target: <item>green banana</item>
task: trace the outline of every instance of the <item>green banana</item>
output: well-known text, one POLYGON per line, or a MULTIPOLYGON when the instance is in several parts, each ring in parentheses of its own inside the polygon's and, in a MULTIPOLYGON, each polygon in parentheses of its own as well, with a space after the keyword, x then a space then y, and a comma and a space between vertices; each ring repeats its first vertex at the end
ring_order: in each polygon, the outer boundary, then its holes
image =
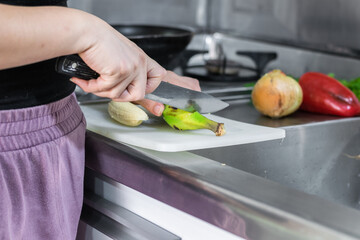
POLYGON ((219 123, 209 119, 202 115, 198 112, 190 112, 179 109, 165 104, 165 108, 162 115, 164 120, 173 128, 177 130, 187 130, 204 129, 208 129, 214 132, 217 136, 221 136, 225 134, 225 129, 223 123, 219 123))

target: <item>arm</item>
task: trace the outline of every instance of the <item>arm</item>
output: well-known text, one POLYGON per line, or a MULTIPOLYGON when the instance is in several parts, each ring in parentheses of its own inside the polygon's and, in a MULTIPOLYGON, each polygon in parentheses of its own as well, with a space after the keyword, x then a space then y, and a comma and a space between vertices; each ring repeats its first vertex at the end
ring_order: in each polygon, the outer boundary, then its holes
MULTIPOLYGON (((102 97, 107 97, 119 101, 134 101, 142 99, 146 93, 152 92, 159 84, 163 80, 196 90, 200 90, 198 81, 194 79, 181 77, 171 72, 167 71, 148 56, 137 46, 105 22, 95 16, 79 10, 62 7, 22 7, 0 4, 0 46, 0 69, 15 67, 40 61, 64 55, 78 53, 91 68, 100 74, 100 78, 88 81, 74 78, 71 80, 87 92, 90 92, 102 97)), ((155 115, 161 115, 164 105, 148 100, 141 100, 140 103, 155 115)))
POLYGON ((78 53, 89 66, 101 75, 98 79, 87 81, 76 79, 71 79, 85 91, 90 92, 102 97, 107 97, 121 101, 130 101, 142 99, 146 93, 154 90, 158 85, 167 71, 150 58, 137 46, 101 19, 82 11, 63 7, 25 7, 11 6, 0 4, 0 33, 2 37, 0 41, 0 69, 19 66, 67 54, 78 53))
POLYGON ((1 55, 0 62, 0 69, 8 68, 28 64, 62 55, 74 53, 79 53, 84 51, 92 45, 94 40, 85 36, 90 34, 86 29, 89 22, 96 21, 85 13, 77 10, 60 7, 24 7, 12 6, 0 4, 0 33, 2 37, 0 44, 0 51, 1 55))

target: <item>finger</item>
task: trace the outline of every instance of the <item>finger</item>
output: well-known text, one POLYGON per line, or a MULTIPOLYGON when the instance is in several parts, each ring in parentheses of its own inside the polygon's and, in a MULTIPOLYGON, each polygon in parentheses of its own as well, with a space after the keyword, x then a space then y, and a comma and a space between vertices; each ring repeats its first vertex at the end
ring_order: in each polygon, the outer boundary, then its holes
POLYGON ((158 102, 146 99, 145 99, 134 102, 137 104, 139 104, 149 111, 151 113, 157 116, 161 116, 164 109, 164 105, 162 103, 158 103, 158 102))
POLYGON ((114 84, 110 81, 105 81, 101 76, 96 79, 94 79, 86 80, 74 77, 73 76, 70 80, 76 84, 82 89, 86 92, 92 92, 90 93, 99 92, 107 91, 113 87, 114 87, 114 84))
POLYGON ((141 69, 143 70, 140 69, 137 74, 126 88, 119 96, 119 100, 126 101, 135 101, 143 99, 145 97, 146 85, 147 77, 146 72, 146 68, 141 69))
POLYGON ((114 88, 112 89, 113 95, 112 95, 114 100, 121 101, 135 101, 143 99, 145 96, 145 87, 146 77, 145 73, 140 73, 134 78, 129 78, 114 88), (121 85, 121 88, 118 87, 121 85))
POLYGON ((167 71, 166 75, 165 76, 162 80, 170 83, 176 85, 186 88, 191 89, 197 91, 201 91, 200 85, 198 80, 197 79, 188 77, 180 76, 175 73, 171 71, 167 71))
POLYGON ((147 73, 146 92, 147 93, 153 92, 159 85, 161 81, 165 76, 166 74, 166 70, 155 61, 153 59, 149 58, 148 57, 147 73))
POLYGON ((124 94, 125 97, 126 96, 128 95, 127 90, 127 88, 131 83, 132 78, 128 78, 126 79, 125 79, 121 82, 110 89, 105 91, 91 92, 94 94, 101 97, 106 97, 112 99, 116 99, 119 101, 129 101, 125 98, 120 97, 124 94))
POLYGON ((87 86, 89 83, 87 82, 91 81, 95 81, 93 80, 85 80, 74 77, 70 78, 70 80, 71 81, 81 88, 83 91, 88 92, 87 90, 87 86))

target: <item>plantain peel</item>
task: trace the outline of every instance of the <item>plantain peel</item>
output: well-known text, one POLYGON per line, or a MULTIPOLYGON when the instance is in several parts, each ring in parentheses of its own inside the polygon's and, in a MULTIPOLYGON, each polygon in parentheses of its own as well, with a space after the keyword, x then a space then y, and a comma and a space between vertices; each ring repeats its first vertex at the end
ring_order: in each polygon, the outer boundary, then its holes
POLYGON ((173 128, 177 130, 187 130, 204 129, 208 129, 214 132, 217 136, 221 136, 225 134, 225 129, 223 123, 219 123, 209 119, 202 115, 198 112, 190 112, 179 109, 165 104, 165 108, 162 115, 164 120, 173 128))
POLYGON ((139 125, 144 121, 148 120, 149 118, 146 112, 139 107, 134 104, 130 102, 120 102, 111 101, 108 105, 108 112, 111 117, 112 118, 118 122, 124 125, 134 127, 139 125))

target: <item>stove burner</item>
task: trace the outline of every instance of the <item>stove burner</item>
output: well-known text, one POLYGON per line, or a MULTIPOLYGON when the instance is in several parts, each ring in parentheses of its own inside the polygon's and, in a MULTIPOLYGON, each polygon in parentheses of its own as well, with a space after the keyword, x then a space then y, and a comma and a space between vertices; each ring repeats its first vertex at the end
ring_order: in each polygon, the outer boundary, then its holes
POLYGON ((204 64, 198 65, 188 65, 189 59, 195 55, 208 53, 207 51, 185 50, 177 63, 177 65, 181 68, 183 75, 196 78, 200 80, 207 81, 213 81, 222 82, 227 81, 231 82, 242 81, 255 81, 259 79, 264 73, 265 68, 269 62, 277 58, 277 54, 275 52, 245 51, 237 51, 236 54, 240 56, 244 56, 249 58, 255 63, 255 67, 245 66, 238 62, 234 60, 230 60, 225 57, 220 60, 207 60, 204 64))
POLYGON ((228 60, 225 56, 224 59, 220 60, 221 59, 213 59, 205 60, 205 67, 209 74, 228 75, 238 75, 241 67, 241 65, 235 61, 231 60, 228 60))

